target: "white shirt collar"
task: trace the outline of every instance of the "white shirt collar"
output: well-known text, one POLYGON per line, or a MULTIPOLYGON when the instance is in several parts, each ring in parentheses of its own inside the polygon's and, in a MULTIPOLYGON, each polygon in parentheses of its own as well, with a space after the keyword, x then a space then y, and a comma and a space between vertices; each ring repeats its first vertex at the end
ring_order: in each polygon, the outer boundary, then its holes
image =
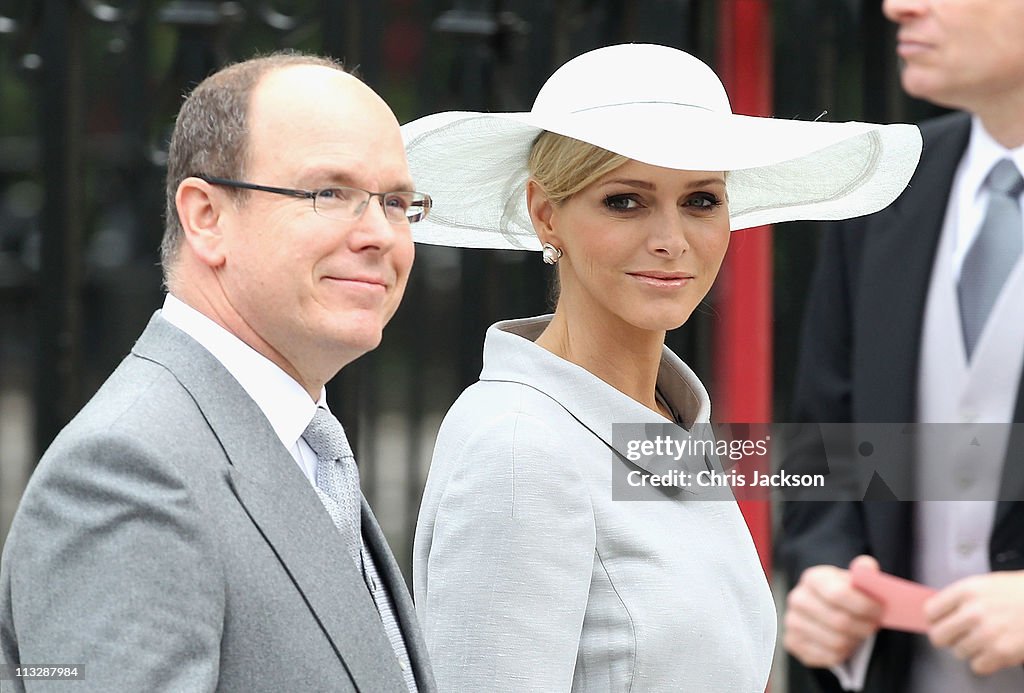
POLYGON ((975 115, 972 119, 972 129, 968 146, 963 160, 962 179, 963 190, 976 199, 982 190, 982 186, 993 166, 999 161, 1005 158, 1013 159, 1019 170, 1024 172, 1024 145, 1011 150, 1006 148, 995 140, 985 129, 979 118, 975 115))
POLYGON ((957 168, 947 208, 946 233, 952 233, 954 240, 952 259, 954 278, 958 280, 963 260, 984 218, 988 200, 988 192, 983 184, 993 166, 1004 158, 1012 158, 1019 169, 1024 173, 1024 146, 1009 150, 997 142, 984 128, 979 118, 975 115, 972 119, 972 130, 967 148, 957 168))
POLYGON ((322 387, 318 401, 314 402, 300 384, 275 364, 230 332, 203 314, 168 293, 165 299, 161 313, 164 319, 190 336, 211 353, 234 377, 262 411, 285 447, 291 451, 312 419, 318 405, 327 408, 325 391, 322 387))

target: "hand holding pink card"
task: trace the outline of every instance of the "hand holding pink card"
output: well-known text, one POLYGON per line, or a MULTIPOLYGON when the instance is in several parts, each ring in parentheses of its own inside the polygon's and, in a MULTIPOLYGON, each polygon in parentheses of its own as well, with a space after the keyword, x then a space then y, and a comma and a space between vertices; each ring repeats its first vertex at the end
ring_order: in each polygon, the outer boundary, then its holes
POLYGON ((884 608, 880 627, 891 629, 919 633, 927 632, 928 624, 924 611, 924 603, 937 591, 933 588, 860 565, 854 565, 850 569, 853 585, 882 603, 884 608))

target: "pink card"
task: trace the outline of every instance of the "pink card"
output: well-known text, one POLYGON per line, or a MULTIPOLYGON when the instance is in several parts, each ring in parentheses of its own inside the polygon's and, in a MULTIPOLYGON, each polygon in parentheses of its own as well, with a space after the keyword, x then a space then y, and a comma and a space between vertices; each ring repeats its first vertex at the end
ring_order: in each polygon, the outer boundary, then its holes
POLYGON ((852 584, 882 603, 884 607, 881 623, 882 628, 920 633, 925 633, 929 627, 924 612, 924 603, 937 591, 930 587, 869 568, 851 568, 852 584))

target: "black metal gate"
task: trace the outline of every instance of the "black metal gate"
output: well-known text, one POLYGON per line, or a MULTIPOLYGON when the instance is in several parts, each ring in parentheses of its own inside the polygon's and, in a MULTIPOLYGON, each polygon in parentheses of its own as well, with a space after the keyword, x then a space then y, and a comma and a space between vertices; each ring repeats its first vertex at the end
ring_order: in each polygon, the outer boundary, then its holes
MULTIPOLYGON (((0 538, 5 537, 9 518, 39 453, 116 366, 161 300, 157 250, 162 232, 162 176, 167 137, 182 94, 217 66, 258 52, 290 47, 340 56, 391 104, 402 121, 441 109, 525 110, 553 67, 588 49, 621 41, 648 41, 681 47, 713 63, 717 0, 358 0, 188 0, 103 2, 99 0, 0 1, 0 538)), ((497 319, 545 312, 547 288, 538 258, 529 254, 458 250, 421 246, 404 302, 379 349, 351 365, 329 387, 331 400, 357 441, 366 490, 404 567, 408 567, 412 531, 437 423, 457 394, 477 377, 484 328, 497 319)), ((813 118, 827 107, 831 119, 911 120, 927 111, 898 94, 890 32, 875 0, 778 0, 774 7, 777 116, 813 118)), ((795 334, 815 245, 811 225, 794 225, 776 234, 776 263, 784 280, 776 286, 778 411, 786 410, 795 334)), ((707 373, 710 314, 702 314, 670 339, 700 372, 707 373)))

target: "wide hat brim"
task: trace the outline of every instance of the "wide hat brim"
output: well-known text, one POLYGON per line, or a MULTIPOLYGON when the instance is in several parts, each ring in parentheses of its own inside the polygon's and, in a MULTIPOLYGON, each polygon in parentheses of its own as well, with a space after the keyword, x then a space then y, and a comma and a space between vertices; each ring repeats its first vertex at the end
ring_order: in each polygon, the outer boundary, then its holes
POLYGON ((421 118, 402 127, 410 168, 418 189, 431 193, 434 203, 429 217, 412 228, 416 242, 462 247, 540 250, 526 206, 527 159, 534 140, 544 130, 571 137, 647 164, 681 170, 727 172, 726 183, 732 230, 796 220, 835 220, 865 215, 886 207, 903 191, 916 167, 923 144, 917 126, 814 122, 743 116, 680 103, 648 100, 609 104, 571 111, 538 108, 526 113, 445 112, 421 118))

